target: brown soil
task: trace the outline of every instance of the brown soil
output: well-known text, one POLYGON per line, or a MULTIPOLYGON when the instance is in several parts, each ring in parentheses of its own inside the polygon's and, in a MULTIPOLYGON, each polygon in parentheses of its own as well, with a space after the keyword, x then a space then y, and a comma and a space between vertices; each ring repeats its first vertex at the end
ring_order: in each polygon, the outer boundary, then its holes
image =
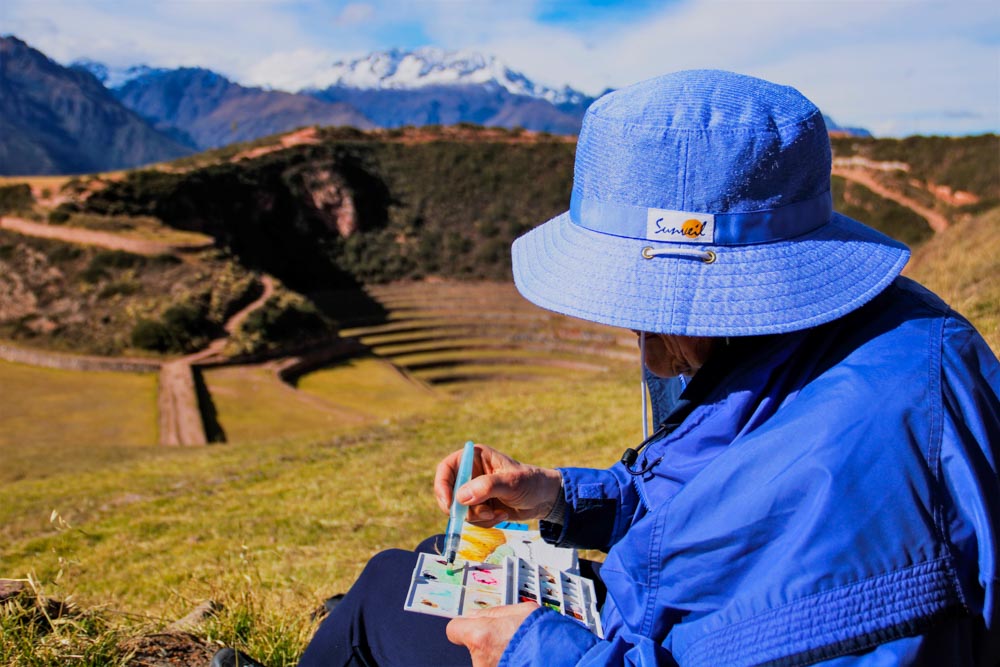
POLYGON ((126 664, 130 667, 207 667, 217 648, 188 633, 159 633, 139 637, 129 640, 124 648, 134 654, 126 664))
POLYGON ((126 238, 116 234, 72 227, 54 226, 8 216, 0 217, 0 228, 9 230, 21 234, 79 244, 96 246, 114 250, 122 250, 142 255, 153 256, 210 247, 211 243, 194 245, 174 244, 126 238))
POLYGON ((252 312, 262 307, 273 294, 276 286, 272 277, 264 274, 262 281, 264 289, 259 297, 229 318, 224 327, 228 335, 211 341, 204 349, 164 364, 160 370, 158 403, 160 416, 159 439, 161 445, 205 445, 207 440, 197 397, 192 370, 193 365, 211 360, 219 360, 229 338, 252 312))
POLYGON ((317 127, 307 127, 282 136, 278 144, 257 147, 244 151, 233 156, 229 161, 234 162, 244 159, 252 159, 273 152, 294 146, 304 144, 313 144, 318 143, 317 131, 317 127))

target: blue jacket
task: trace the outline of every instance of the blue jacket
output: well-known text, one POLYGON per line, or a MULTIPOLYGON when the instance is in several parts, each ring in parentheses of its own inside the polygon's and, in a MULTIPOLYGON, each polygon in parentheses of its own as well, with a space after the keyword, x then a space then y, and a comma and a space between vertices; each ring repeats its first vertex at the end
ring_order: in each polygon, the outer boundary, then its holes
POLYGON ((600 573, 609 593, 601 614, 607 639, 601 640, 573 621, 542 608, 527 618, 509 644, 501 665, 632 665, 849 664, 995 665, 1000 659, 997 564, 1000 517, 1000 363, 971 325, 927 290, 902 277, 865 307, 821 327, 762 339, 753 356, 733 366, 676 431, 645 449, 638 463, 663 458, 646 476, 632 477, 620 463, 607 470, 562 468, 567 514, 563 526, 542 523, 543 535, 557 544, 601 549, 609 553, 600 573))

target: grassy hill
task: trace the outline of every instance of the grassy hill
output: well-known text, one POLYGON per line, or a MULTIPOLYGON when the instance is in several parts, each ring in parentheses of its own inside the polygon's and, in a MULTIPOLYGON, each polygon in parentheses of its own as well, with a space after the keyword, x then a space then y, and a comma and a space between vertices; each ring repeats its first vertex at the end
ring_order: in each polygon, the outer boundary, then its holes
POLYGON ((555 379, 539 384, 496 384, 490 392, 476 393, 426 409, 421 416, 332 437, 195 449, 153 449, 144 458, 108 464, 99 469, 58 473, 43 479, 26 479, 0 485, 0 566, 4 575, 22 577, 30 573, 44 594, 73 599, 86 611, 99 606, 104 625, 64 624, 48 639, 25 637, 27 630, 9 615, 0 614, 0 663, 22 659, 56 666, 67 653, 97 656, 90 664, 110 664, 123 659, 122 641, 154 631, 208 597, 225 605, 218 618, 202 629, 202 636, 245 647, 271 665, 292 665, 315 625, 309 616, 325 597, 345 590, 373 551, 393 546, 412 546, 429 533, 442 531, 446 518, 435 508, 430 490, 435 461, 469 438, 498 445, 522 459, 552 465, 572 460, 580 464, 604 465, 618 457, 623 440, 638 439, 640 430, 634 373, 610 373, 587 383, 555 379))
POLYGON ((937 235, 914 253, 905 273, 942 296, 953 308, 964 315, 974 324, 996 353, 1000 354, 1000 206, 960 223, 937 235))

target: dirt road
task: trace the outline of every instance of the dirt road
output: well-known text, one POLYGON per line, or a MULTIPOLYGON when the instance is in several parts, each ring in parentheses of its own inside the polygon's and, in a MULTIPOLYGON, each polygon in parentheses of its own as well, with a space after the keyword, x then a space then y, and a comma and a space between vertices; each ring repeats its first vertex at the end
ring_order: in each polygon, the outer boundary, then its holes
POLYGON ((5 229, 24 235, 58 240, 73 243, 96 246, 114 250, 121 250, 137 254, 151 256, 204 249, 213 246, 212 242, 197 244, 174 244, 129 238, 117 234, 73 227, 67 227, 43 224, 15 217, 3 216, 0 220, 0 229, 5 229))

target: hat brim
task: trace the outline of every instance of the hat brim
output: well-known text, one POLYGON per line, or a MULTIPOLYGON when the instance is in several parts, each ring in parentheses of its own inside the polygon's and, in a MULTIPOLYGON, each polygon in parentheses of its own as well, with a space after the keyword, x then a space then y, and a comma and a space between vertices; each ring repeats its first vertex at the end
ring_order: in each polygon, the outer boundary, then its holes
POLYGON ((805 235, 784 241, 742 246, 684 245, 717 253, 713 264, 691 257, 655 256, 646 260, 641 253, 644 247, 662 248, 668 245, 591 231, 572 223, 567 211, 516 239, 511 250, 515 284, 523 296, 542 308, 595 322, 641 331, 697 336, 740 336, 782 333, 813 327, 835 319, 862 306, 883 290, 902 270, 910 255, 906 246, 846 216, 834 212, 830 222, 805 235))

